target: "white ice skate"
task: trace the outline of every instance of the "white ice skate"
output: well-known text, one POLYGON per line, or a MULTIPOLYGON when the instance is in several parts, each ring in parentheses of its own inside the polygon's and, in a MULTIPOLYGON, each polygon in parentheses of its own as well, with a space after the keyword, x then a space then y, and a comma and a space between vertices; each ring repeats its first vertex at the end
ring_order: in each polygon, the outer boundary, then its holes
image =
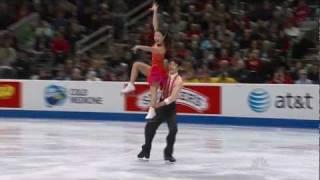
POLYGON ((151 119, 155 117, 156 115, 155 109, 152 107, 150 107, 146 116, 145 119, 151 119))
POLYGON ((134 84, 130 83, 128 83, 126 87, 122 90, 121 89, 121 94, 125 94, 135 91, 135 87, 134 84))

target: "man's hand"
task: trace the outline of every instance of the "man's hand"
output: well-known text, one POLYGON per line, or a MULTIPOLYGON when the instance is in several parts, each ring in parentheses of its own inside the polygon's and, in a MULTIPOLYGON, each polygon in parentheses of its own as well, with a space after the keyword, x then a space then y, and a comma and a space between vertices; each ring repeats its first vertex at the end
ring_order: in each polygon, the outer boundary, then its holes
POLYGON ((160 101, 162 102, 157 103, 155 107, 156 109, 166 105, 167 104, 163 101, 160 101))
POLYGON ((156 103, 155 108, 156 109, 162 106, 161 105, 160 103, 156 103))

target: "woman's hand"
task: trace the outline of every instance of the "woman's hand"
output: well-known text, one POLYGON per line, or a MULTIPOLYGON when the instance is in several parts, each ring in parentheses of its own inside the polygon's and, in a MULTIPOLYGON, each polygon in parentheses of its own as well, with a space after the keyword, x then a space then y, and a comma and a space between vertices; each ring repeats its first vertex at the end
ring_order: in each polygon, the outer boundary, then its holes
POLYGON ((159 6, 157 3, 153 3, 153 6, 149 9, 152 11, 157 11, 159 6))
POLYGON ((139 46, 137 45, 133 47, 132 50, 135 54, 137 51, 138 49, 139 51, 139 46))

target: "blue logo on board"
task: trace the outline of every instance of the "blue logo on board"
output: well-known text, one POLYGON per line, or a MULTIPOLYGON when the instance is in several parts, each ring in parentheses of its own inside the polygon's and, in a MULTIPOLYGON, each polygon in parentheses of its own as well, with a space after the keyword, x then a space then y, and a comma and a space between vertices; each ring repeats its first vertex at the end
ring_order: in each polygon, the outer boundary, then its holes
POLYGON ((67 91, 64 87, 55 85, 51 85, 47 87, 46 86, 45 93, 45 100, 48 106, 60 106, 64 104, 67 98, 67 91))
POLYGON ((251 109, 256 112, 261 113, 267 111, 270 107, 271 103, 271 99, 270 95, 266 90, 262 89, 255 89, 249 93, 248 98, 248 104, 251 109))

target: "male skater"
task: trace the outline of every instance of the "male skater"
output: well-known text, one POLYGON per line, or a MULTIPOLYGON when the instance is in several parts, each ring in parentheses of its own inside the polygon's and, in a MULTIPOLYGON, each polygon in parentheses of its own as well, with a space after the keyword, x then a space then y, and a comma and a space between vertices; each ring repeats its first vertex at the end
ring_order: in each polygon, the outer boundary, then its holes
POLYGON ((143 159, 149 159, 153 139, 157 129, 163 121, 166 121, 169 129, 169 133, 166 139, 167 145, 164 151, 164 161, 174 162, 177 160, 173 156, 173 151, 175 139, 177 133, 176 112, 176 101, 178 97, 183 86, 183 81, 181 77, 178 73, 179 67, 179 61, 173 59, 168 61, 169 76, 167 81, 165 87, 163 87, 162 95, 159 102, 156 106, 156 116, 152 119, 147 120, 147 123, 145 127, 145 143, 142 147, 142 151, 138 154, 138 158, 143 159))

